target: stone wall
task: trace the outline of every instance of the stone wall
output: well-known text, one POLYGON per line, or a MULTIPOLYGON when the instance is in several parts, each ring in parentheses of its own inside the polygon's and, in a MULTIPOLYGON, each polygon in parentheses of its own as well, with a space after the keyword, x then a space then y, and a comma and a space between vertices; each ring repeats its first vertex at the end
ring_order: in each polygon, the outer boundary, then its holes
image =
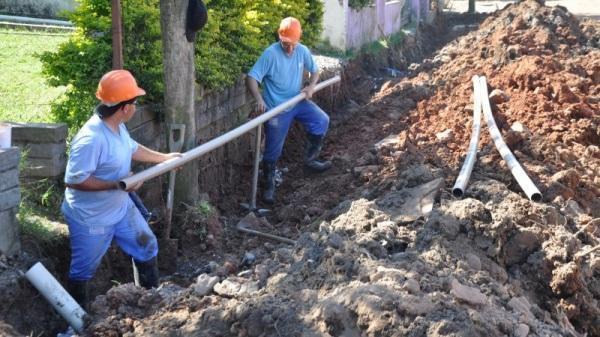
MULTIPOLYGON (((196 107, 197 139, 199 144, 204 143, 225 133, 246 122, 255 102, 252 96, 247 90, 245 84, 245 76, 241 76, 232 86, 221 91, 201 92, 196 101, 196 107)), ((213 199, 227 193, 231 188, 249 178, 248 172, 252 169, 253 133, 247 133, 226 145, 211 152, 200 158, 199 173, 200 192, 209 193, 213 199)))
POLYGON ((0 149, 0 253, 7 255, 11 255, 16 253, 20 250, 19 233, 19 226, 16 220, 16 215, 18 211, 18 206, 20 202, 19 175, 19 171, 20 151, 18 147, 0 149))
MULTIPOLYGON (((232 86, 220 91, 199 91, 195 102, 197 135, 197 143, 202 144, 233 129, 246 121, 254 103, 252 96, 245 88, 245 77, 241 76, 232 86)), ((253 135, 249 133, 199 158, 200 163, 198 177, 201 193, 207 193, 216 198, 228 192, 229 188, 248 176, 248 172, 252 166, 252 153, 253 135)), ((160 112, 150 107, 140 107, 134 118, 126 124, 133 139, 150 148, 164 152, 167 152, 167 127, 160 112)), ((144 184, 140 194, 146 203, 153 209, 160 209, 164 204, 167 175, 163 175, 144 184)), ((139 165, 133 168, 137 173, 149 165, 139 165)))
POLYGON ((62 179, 66 166, 66 141, 68 130, 66 124, 26 123, 12 123, 12 142, 14 146, 18 146, 21 150, 23 155, 26 159, 22 174, 23 177, 37 179, 45 178, 62 179))

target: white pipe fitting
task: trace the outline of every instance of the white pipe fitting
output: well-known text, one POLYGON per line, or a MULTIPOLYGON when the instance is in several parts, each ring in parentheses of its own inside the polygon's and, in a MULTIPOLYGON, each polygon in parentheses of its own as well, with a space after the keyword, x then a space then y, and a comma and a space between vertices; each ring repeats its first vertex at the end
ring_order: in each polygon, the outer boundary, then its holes
POLYGON ((83 317, 87 314, 81 307, 61 285, 48 271, 40 262, 38 262, 26 272, 25 276, 44 297, 59 313, 69 324, 76 332, 83 332, 84 322, 83 317))

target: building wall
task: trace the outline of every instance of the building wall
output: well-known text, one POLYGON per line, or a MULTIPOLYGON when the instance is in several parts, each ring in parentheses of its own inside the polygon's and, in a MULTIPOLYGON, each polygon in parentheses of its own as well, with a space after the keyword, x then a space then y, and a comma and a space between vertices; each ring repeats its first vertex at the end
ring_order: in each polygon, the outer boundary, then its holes
MULTIPOLYGON (((323 20, 324 29, 322 35, 322 39, 329 41, 333 47, 344 51, 352 49, 356 49, 368 43, 378 40, 384 35, 388 36, 399 31, 404 24, 402 17, 402 11, 405 6, 407 0, 394 0, 390 1, 382 0, 375 0, 373 5, 361 9, 357 11, 349 7, 347 0, 324 0, 325 12, 323 20)), ((415 0, 422 2, 426 2, 430 0, 415 0)))
POLYGON ((321 37, 323 40, 328 41, 331 46, 337 49, 344 50, 346 49, 346 27, 348 0, 323 0, 324 4, 323 31, 321 37))

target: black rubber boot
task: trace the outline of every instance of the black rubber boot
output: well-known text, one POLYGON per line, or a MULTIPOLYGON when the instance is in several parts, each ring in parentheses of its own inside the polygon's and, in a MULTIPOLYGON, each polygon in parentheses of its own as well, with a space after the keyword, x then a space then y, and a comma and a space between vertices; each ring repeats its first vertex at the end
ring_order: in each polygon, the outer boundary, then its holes
POLYGON ((317 159, 320 153, 323 144, 324 136, 315 135, 313 134, 307 133, 307 140, 305 148, 304 167, 310 171, 319 173, 330 169, 332 165, 330 161, 322 161, 317 159))
POLYGON ((81 306, 84 311, 88 311, 89 301, 89 281, 80 281, 68 280, 68 291, 75 301, 81 306))
POLYGON ((158 268, 157 257, 154 257, 148 261, 144 262, 140 262, 134 259, 134 262, 138 270, 139 276, 140 285, 145 288, 150 289, 154 287, 158 287, 159 279, 159 273, 158 268))
POLYGON ((265 161, 263 159, 263 174, 264 182, 263 197, 263 201, 268 204, 273 204, 275 200, 275 176, 276 164, 275 162, 265 161))

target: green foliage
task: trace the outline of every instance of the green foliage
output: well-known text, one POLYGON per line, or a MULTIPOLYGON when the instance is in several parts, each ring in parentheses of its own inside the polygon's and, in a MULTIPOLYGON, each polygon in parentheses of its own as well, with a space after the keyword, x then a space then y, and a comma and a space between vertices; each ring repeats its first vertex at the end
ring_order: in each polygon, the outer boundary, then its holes
MULTIPOLYGON (((276 41, 276 33, 280 20, 287 16, 296 16, 303 24, 303 43, 313 47, 319 39, 322 28, 323 5, 320 0, 207 0, 206 4, 209 11, 208 25, 197 36, 195 61, 198 84, 208 89, 221 89, 233 83, 241 73, 247 72, 264 49, 271 43, 276 41)), ((79 128, 89 117, 96 101, 94 95, 98 81, 103 74, 111 69, 111 29, 110 2, 105 0, 80 0, 80 6, 68 17, 78 28, 75 35, 67 42, 61 45, 57 52, 47 52, 42 55, 43 72, 52 86, 62 85, 67 87, 66 94, 53 102, 52 111, 55 120, 68 123, 72 131, 79 128)), ((160 28, 159 0, 122 0, 125 68, 131 71, 148 94, 144 100, 160 103, 164 86, 162 82, 162 48, 160 28)))
POLYGON ((209 12, 209 20, 207 25, 199 35, 196 47, 196 69, 199 83, 210 89, 218 89, 231 85, 240 74, 249 70, 264 48, 277 40, 277 29, 282 18, 293 15, 303 23, 303 33, 302 42, 308 46, 313 46, 318 42, 322 28, 323 5, 320 0, 265 0, 261 1, 243 0, 211 0, 206 2, 209 12))
MULTIPOLYGON (((47 52, 42 54, 43 72, 51 86, 67 86, 65 94, 52 103, 52 113, 54 120, 68 123, 72 132, 80 127, 89 117, 97 101, 94 96, 99 78, 111 68, 112 59, 111 14, 110 2, 103 0, 82 0, 80 5, 68 18, 76 25, 77 30, 73 37, 61 45, 57 52, 47 52)), ((123 0, 122 5, 124 46, 124 67, 131 71, 148 94, 144 99, 160 99, 162 90, 162 73, 160 31, 158 8, 158 0, 123 0)))
MULTIPOLYGON (((21 234, 25 237, 33 238, 35 242, 49 244, 63 240, 67 233, 66 226, 51 219, 58 219, 61 217, 60 208, 62 201, 62 193, 63 189, 59 187, 53 182, 48 179, 34 180, 24 179, 20 179, 20 185, 21 197, 17 217, 20 227, 21 234)), ((24 150, 21 155, 19 163, 19 171, 23 171, 27 167, 28 151, 24 150)))
POLYGON ((207 217, 211 216, 214 212, 214 210, 213 208, 208 201, 203 200, 197 204, 197 210, 202 216, 207 218, 207 217))
POLYGON ((373 4, 373 0, 349 0, 348 3, 349 7, 353 9, 358 11, 365 7, 369 6, 369 5, 373 4))

